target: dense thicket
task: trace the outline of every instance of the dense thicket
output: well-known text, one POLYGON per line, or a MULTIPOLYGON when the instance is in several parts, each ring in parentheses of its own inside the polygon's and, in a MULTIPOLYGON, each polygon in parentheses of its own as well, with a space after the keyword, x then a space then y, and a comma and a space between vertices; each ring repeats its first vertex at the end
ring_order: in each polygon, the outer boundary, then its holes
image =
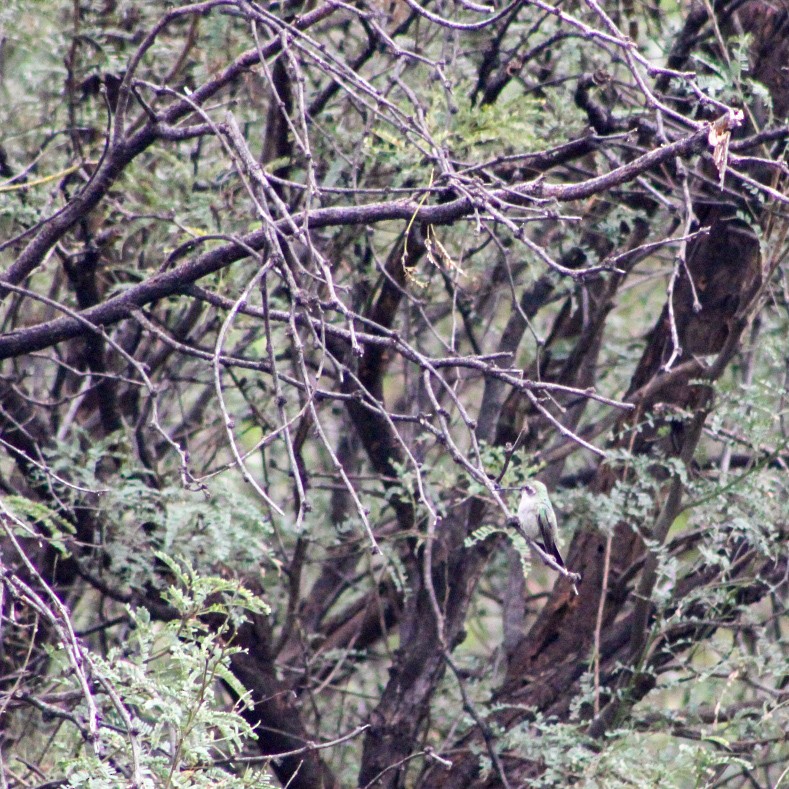
POLYGON ((789 5, 786 0, 709 0, 675 3, 430 0, 279 2, 207 0, 189 5, 115 0, 32 4, 11 0, 3 5, 0 71, 0 494, 0 787, 390 787, 643 786, 776 787, 789 780, 786 600, 789 331, 789 5), (508 525, 525 479, 537 476, 552 490, 573 582, 508 525))

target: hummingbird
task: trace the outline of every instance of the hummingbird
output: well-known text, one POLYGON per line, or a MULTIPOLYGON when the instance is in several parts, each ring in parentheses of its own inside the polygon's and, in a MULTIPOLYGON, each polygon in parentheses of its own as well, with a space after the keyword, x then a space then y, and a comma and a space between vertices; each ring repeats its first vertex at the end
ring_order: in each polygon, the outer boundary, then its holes
POLYGON ((517 523, 512 523, 521 534, 537 543, 545 552, 552 557, 561 568, 568 570, 557 546, 558 536, 558 530, 557 519, 545 485, 537 480, 531 480, 522 487, 522 493, 517 514, 517 523))

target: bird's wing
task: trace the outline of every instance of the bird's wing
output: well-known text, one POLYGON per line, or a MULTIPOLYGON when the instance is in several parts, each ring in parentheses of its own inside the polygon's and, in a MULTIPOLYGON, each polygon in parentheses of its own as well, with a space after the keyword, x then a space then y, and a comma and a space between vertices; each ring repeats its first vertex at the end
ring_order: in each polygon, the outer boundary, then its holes
POLYGON ((555 513, 551 510, 541 510, 538 514, 538 523, 542 545, 545 551, 553 557, 561 567, 567 569, 556 544, 554 536, 557 526, 555 513))

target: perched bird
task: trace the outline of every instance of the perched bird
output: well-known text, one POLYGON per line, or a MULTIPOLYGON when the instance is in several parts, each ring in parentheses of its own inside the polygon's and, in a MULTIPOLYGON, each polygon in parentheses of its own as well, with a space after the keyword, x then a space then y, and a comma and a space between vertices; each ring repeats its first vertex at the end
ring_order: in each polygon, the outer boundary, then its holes
MULTIPOLYGON (((518 531, 535 542, 546 553, 553 558, 560 567, 567 570, 566 566, 557 546, 558 536, 557 519, 545 485, 541 481, 531 480, 522 487, 522 494, 517 513, 517 524, 513 523, 518 531)), ((571 574, 571 580, 576 574, 571 574)))

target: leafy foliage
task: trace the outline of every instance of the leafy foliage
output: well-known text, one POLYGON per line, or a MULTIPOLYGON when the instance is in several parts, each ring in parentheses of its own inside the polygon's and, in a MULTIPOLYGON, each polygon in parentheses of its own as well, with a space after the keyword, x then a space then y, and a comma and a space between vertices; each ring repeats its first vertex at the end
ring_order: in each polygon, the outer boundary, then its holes
POLYGON ((144 608, 130 610, 122 617, 124 635, 105 655, 92 654, 90 658, 91 681, 98 691, 93 696, 95 712, 79 700, 82 692, 61 651, 53 650, 47 677, 39 677, 39 698, 71 699, 68 712, 59 713, 53 704, 34 703, 19 734, 20 746, 7 764, 13 774, 45 747, 46 759, 39 763, 38 770, 62 770, 67 786, 117 787, 132 775, 138 787, 228 787, 273 786, 266 771, 254 767, 231 773, 226 768, 256 735, 238 711, 249 701, 230 669, 230 657, 239 649, 227 643, 228 625, 243 622, 245 610, 260 613, 268 611, 266 605, 236 582, 197 575, 192 568, 182 568, 173 560, 160 556, 176 577, 175 585, 164 591, 164 598, 174 606, 175 619, 159 625, 144 608), (93 742, 85 742, 80 731, 91 714, 96 716, 101 724, 93 742), (207 628, 203 618, 210 614, 229 623, 217 628, 207 628), (224 682, 239 698, 231 707, 220 687, 224 682), (35 724, 35 734, 20 735, 35 724))

